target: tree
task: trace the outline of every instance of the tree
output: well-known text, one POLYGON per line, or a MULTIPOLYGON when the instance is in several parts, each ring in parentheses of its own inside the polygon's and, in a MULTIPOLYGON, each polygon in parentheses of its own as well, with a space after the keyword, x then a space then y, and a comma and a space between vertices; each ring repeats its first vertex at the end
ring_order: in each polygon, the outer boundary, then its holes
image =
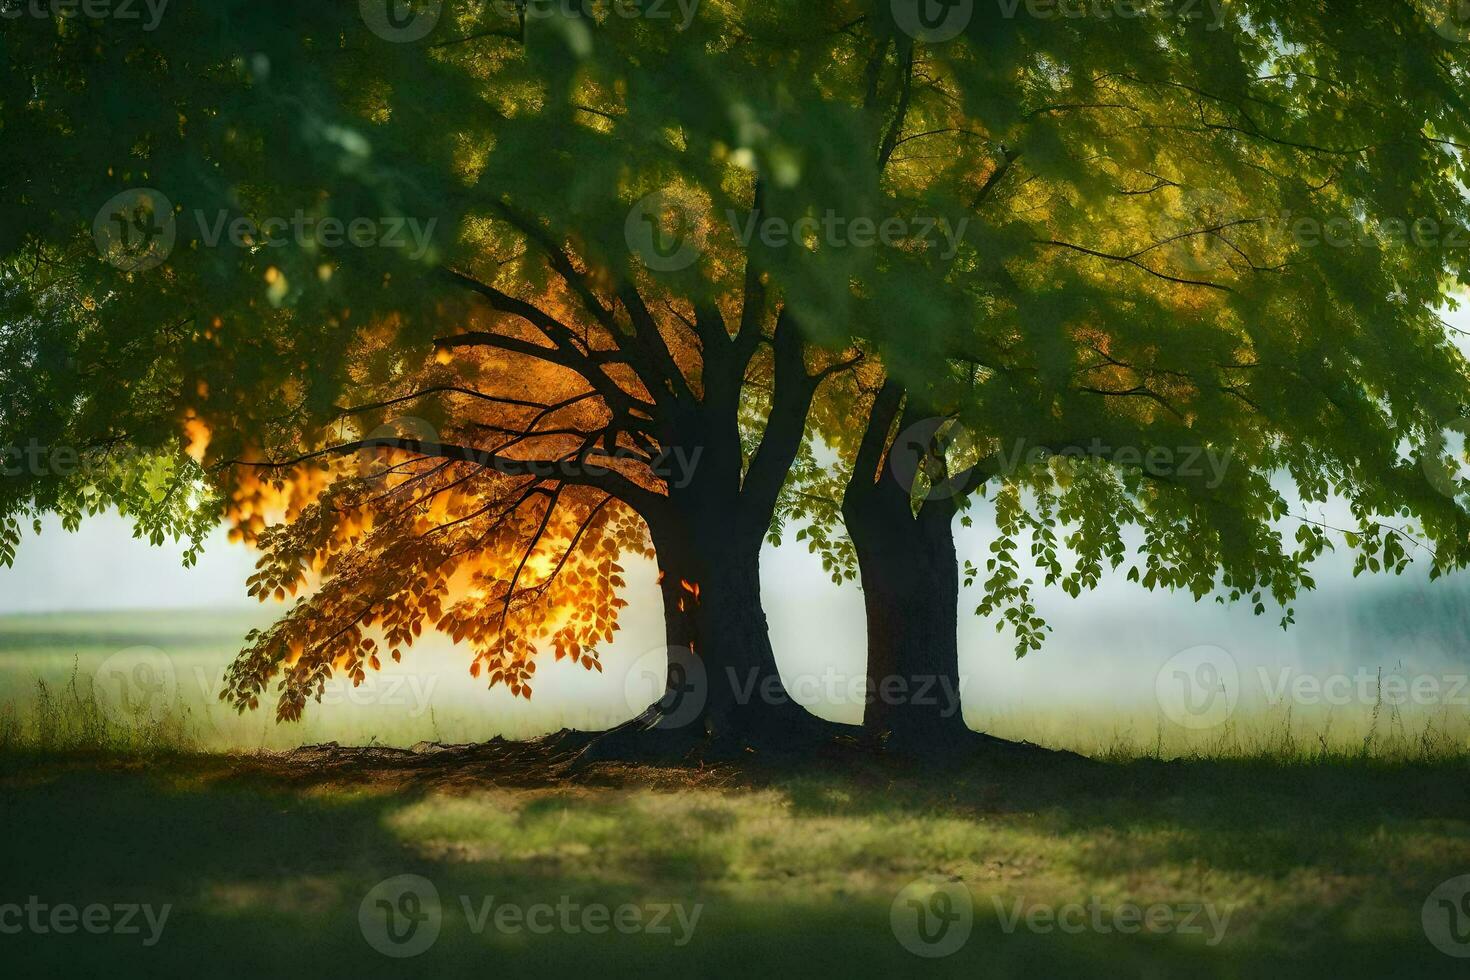
MULTIPOLYGON (((678 40, 660 26, 562 12, 507 20, 496 7, 458 12, 444 45, 387 49, 353 14, 229 4, 181 15, 149 43, 112 25, 46 25, 16 57, 8 105, 33 146, 62 146, 89 163, 21 185, 6 203, 20 215, 14 274, 32 295, 64 308, 65 382, 107 367, 118 387, 13 419, 16 438, 30 438, 40 414, 58 418, 58 437, 93 452, 138 445, 207 480, 244 538, 266 550, 254 591, 281 597, 324 576, 323 586, 275 627, 256 636, 231 675, 231 697, 249 707, 281 675, 280 715, 293 718, 334 669, 356 677, 378 661, 375 626, 395 656, 429 622, 476 642, 476 668, 529 697, 538 638, 579 657, 615 626, 617 572, 605 552, 648 549, 629 518, 643 522, 662 568, 669 644, 694 648, 712 674, 780 690, 759 596, 758 555, 817 386, 845 363, 806 344, 807 318, 783 295, 782 270, 736 239, 734 227, 709 228, 697 262, 656 277, 665 234, 656 226, 640 261, 636 217, 665 218, 661 201, 704 222, 719 209, 761 215, 765 143, 741 146, 741 123, 715 110, 763 89, 766 110, 785 97, 746 46, 711 58, 722 21, 678 40), (392 220, 453 227, 422 246, 329 253, 322 227, 392 220), (76 189, 147 179, 162 188, 127 192, 97 222, 113 271, 86 254, 76 189), (122 121, 79 138, 71 120, 105 118, 117 84, 146 94, 122 121), (380 431, 386 409, 412 404, 431 434, 380 431), (241 218, 251 227, 233 250, 210 241, 241 218), (671 85, 693 75, 707 84, 671 101, 671 85), (455 575, 479 587, 448 606, 455 575), (195 462, 169 452, 184 427, 195 462), (159 310, 174 318, 173 334, 158 335, 159 310), (91 161, 114 160, 103 181, 91 161), (310 232, 281 218, 305 214, 310 232), (556 625, 572 609, 575 632, 556 625), (674 482, 669 461, 687 465, 674 482)), ((789 728, 803 716, 785 697, 736 704, 734 685, 713 684, 706 713, 721 734, 789 728)), ((209 502, 142 494, 145 505, 176 516, 209 502)), ((12 497, 9 515, 36 507, 45 491, 34 485, 12 497)), ((126 501, 86 485, 96 507, 126 501)))
MULTIPOLYGON (((1445 457, 1448 430, 1463 430, 1468 370, 1439 312, 1466 279, 1465 78, 1456 43, 1432 8, 1244 3, 1207 22, 1163 4, 1134 19, 1012 20, 977 9, 964 35, 936 45, 875 38, 874 62, 904 94, 887 146, 897 149, 883 179, 895 199, 965 202, 973 222, 954 263, 918 265, 890 254, 888 276, 869 280, 875 315, 852 319, 888 374, 867 380, 867 431, 837 441, 850 465, 848 484, 810 493, 824 505, 802 508, 827 526, 810 537, 834 568, 860 573, 867 604, 871 679, 957 681, 954 604, 961 578, 984 581, 980 611, 1014 628, 1018 656, 1039 648, 1045 631, 1019 557, 1025 547, 1046 581, 1076 595, 1112 567, 1144 585, 1250 602, 1259 615, 1269 598, 1289 608, 1334 529, 1288 511, 1288 502, 1346 501, 1355 521, 1341 536, 1363 570, 1401 570, 1422 545, 1436 576, 1467 563, 1467 487, 1445 457), (975 489, 992 491, 999 533, 982 570, 956 556, 951 525, 975 489), (920 290, 940 324, 930 328, 885 316, 901 289, 920 290), (832 530, 838 499, 850 544, 832 530), (1207 453, 1224 464, 1216 474, 1200 464, 1207 453)), ((963 733, 959 716, 874 698, 864 723, 927 744, 963 733)))

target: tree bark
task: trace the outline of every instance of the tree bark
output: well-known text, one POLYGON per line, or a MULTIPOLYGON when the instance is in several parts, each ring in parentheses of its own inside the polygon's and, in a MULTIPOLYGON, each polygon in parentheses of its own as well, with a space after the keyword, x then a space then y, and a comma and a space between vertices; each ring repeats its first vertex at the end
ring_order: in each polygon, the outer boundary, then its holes
POLYGON ((957 630, 959 571, 953 533, 955 498, 946 495, 915 502, 909 486, 888 459, 888 439, 895 420, 911 425, 915 411, 899 412, 903 391, 890 384, 879 394, 843 502, 844 521, 857 554, 865 605, 868 642, 868 696, 863 726, 870 735, 909 744, 934 746, 970 734, 961 710, 957 630))
POLYGON ((748 353, 714 347, 723 341, 711 340, 706 351, 708 373, 705 399, 678 417, 666 443, 685 447, 688 459, 698 450, 698 463, 685 486, 670 486, 667 500, 648 519, 661 574, 667 645, 674 651, 692 651, 693 658, 671 655, 667 689, 660 711, 688 726, 687 698, 703 699, 695 724, 714 740, 780 745, 828 732, 831 727, 793 701, 779 676, 761 596, 760 555, 782 485, 799 450, 809 407, 820 377, 806 374, 802 342, 794 324, 782 314, 772 339, 776 370, 771 410, 756 451, 747 466, 739 426, 739 400, 748 353), (692 673, 697 688, 689 691, 692 673))
POLYGON ((810 715, 790 698, 779 676, 760 593, 759 553, 762 539, 742 540, 730 534, 727 526, 703 519, 655 534, 664 604, 666 643, 672 652, 664 706, 667 717, 717 740, 776 741, 799 734, 810 715))
POLYGON ((857 553, 865 606, 868 647, 868 686, 863 725, 872 734, 917 744, 968 733, 961 710, 957 636, 958 568, 951 524, 953 513, 948 507, 926 507, 916 516, 906 506, 901 509, 877 503, 846 508, 848 530, 857 553))

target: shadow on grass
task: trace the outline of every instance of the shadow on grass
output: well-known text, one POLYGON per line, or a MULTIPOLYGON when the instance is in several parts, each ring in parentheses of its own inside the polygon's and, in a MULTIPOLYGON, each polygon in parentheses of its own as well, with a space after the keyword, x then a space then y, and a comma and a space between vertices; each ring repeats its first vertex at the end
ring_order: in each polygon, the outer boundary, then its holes
MULTIPOLYGON (((1195 862, 1211 869, 1269 873, 1304 867, 1348 874, 1373 872, 1380 864, 1382 837, 1402 832, 1454 840, 1470 856, 1470 759, 1401 764, 1343 758, 1318 762, 1266 760, 1139 760, 1127 762, 959 767, 916 774, 878 765, 845 780, 814 772, 775 783, 786 793, 795 812, 819 816, 863 814, 897 819, 917 814, 960 819, 993 818, 1023 822, 1052 836, 1090 842, 1078 867, 1097 874, 1120 873, 1143 864, 1195 862)), ((1447 855, 1430 849, 1402 858, 1409 871, 1470 873, 1470 860, 1457 871, 1447 855)))
MULTIPOLYGON (((400 819, 410 810, 431 820, 478 788, 456 776, 441 784, 369 771, 294 769, 288 764, 206 756, 134 761, 122 766, 11 760, 0 773, 0 903, 168 903, 172 909, 158 944, 146 948, 140 935, 0 934, 0 956, 8 975, 223 975, 324 976, 544 974, 742 976, 774 971, 857 976, 905 974, 920 969, 955 976, 1452 976, 1458 964, 1404 931, 1351 930, 1335 911, 1269 943, 1212 947, 1195 938, 1004 929, 1002 907, 976 896, 974 933, 958 952, 941 960, 921 961, 898 944, 890 923, 891 888, 839 887, 837 896, 778 886, 780 867, 751 883, 734 880, 726 853, 701 846, 704 840, 756 832, 714 801, 771 793, 781 814, 815 824, 834 817, 877 824, 928 819, 1021 826, 1080 843, 1081 870, 1107 876, 1152 863, 1192 861, 1204 867, 1284 874, 1295 869, 1371 874, 1384 870, 1361 852, 1386 827, 1467 836, 1467 773, 1463 763, 1416 767, 1318 766, 1207 762, 953 768, 927 774, 872 758, 800 771, 594 767, 550 780, 507 817, 510 841, 558 827, 586 842, 580 851, 459 850, 406 832, 400 819), (693 938, 680 947, 673 935, 476 930, 473 911, 492 895, 497 902, 623 905, 675 902, 702 909, 693 938), (407 873, 433 881, 442 902, 442 931, 430 949, 413 959, 391 959, 369 948, 359 924, 359 906, 374 884, 407 873), (673 825, 643 803, 687 792, 698 794, 673 825), (600 851, 628 841, 639 863, 610 862, 600 851)), ((1417 920, 1422 883, 1449 876, 1433 850, 1403 866, 1405 915, 1417 920)), ((484 780, 477 790, 513 791, 484 780)))

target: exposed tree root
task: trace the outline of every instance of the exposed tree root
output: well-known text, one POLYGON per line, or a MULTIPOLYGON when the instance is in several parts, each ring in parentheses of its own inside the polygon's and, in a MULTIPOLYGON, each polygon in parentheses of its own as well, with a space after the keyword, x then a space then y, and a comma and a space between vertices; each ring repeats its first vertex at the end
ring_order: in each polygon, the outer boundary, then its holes
POLYGON ((564 730, 527 741, 493 740, 462 745, 422 742, 408 749, 377 746, 310 745, 287 752, 258 753, 238 758, 235 769, 293 781, 341 780, 393 784, 536 786, 622 782, 636 772, 641 779, 686 786, 691 779, 720 781, 813 768, 825 771, 889 771, 895 766, 906 772, 1102 765, 1077 754, 973 732, 959 738, 913 744, 891 737, 880 741, 858 728, 817 719, 796 729, 755 739, 710 738, 692 728, 659 727, 657 713, 651 712, 604 733, 564 730))

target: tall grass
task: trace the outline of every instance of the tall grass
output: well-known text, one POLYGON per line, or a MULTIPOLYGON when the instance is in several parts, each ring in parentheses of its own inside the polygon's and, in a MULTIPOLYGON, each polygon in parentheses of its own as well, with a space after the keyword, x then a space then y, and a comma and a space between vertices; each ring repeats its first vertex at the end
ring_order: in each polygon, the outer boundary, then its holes
POLYGON ((1155 714, 1049 711, 1044 707, 993 716, 982 727, 1001 737, 1023 739, 1109 761, 1158 760, 1254 760, 1286 764, 1309 763, 1378 762, 1388 764, 1439 763, 1454 760, 1470 760, 1470 715, 1448 707, 1408 711, 1384 699, 1380 693, 1372 705, 1325 709, 1284 706, 1259 706, 1238 711, 1230 720, 1214 728, 1198 731, 1185 730, 1155 714))
MULTIPOLYGON (((981 727, 999 736, 1031 741, 1112 762, 1190 760, 1235 760, 1296 764, 1360 762, 1419 764, 1470 758, 1470 718, 1447 709, 1410 716, 1380 696, 1366 713, 1347 711, 1308 712, 1290 707, 1244 712, 1209 732, 1184 731, 1163 718, 1035 709, 989 718, 981 727)), ((243 749, 211 736, 197 723, 195 710, 178 698, 166 706, 139 705, 128 711, 96 695, 91 677, 75 666, 68 680, 60 685, 36 678, 28 701, 0 703, 0 754, 116 754, 121 756, 243 749)), ((440 733, 432 708, 427 719, 436 736, 440 733)), ((385 745, 403 741, 385 730, 385 745)))
POLYGON ((99 753, 126 755, 187 752, 199 748, 198 734, 189 707, 179 701, 157 710, 144 703, 129 710, 108 704, 97 696, 92 678, 81 671, 80 664, 75 662, 69 679, 59 688, 38 677, 29 704, 0 704, 0 753, 36 754, 99 753))

